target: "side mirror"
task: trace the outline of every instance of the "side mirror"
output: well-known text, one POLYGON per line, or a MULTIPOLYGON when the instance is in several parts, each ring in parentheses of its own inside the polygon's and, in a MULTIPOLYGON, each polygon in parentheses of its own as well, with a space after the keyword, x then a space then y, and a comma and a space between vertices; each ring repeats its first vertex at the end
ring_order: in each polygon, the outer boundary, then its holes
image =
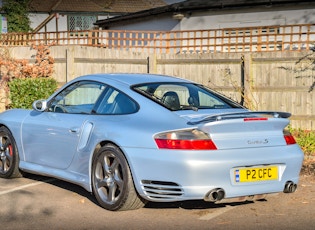
POLYGON ((45 100, 37 100, 33 102, 32 106, 34 110, 41 112, 45 111, 47 107, 47 101, 45 100))

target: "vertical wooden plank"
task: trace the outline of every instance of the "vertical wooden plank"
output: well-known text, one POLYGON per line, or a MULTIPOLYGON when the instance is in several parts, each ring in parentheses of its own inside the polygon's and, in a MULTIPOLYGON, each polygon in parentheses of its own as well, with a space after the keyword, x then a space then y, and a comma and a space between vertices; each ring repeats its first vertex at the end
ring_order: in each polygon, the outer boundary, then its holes
POLYGON ((282 46, 282 51, 286 50, 285 49, 285 34, 286 30, 284 26, 280 26, 280 28, 282 32, 282 43, 281 48, 282 46))
POLYGON ((309 50, 310 46, 309 47, 310 43, 310 36, 311 26, 313 25, 307 25, 307 30, 306 45, 306 49, 309 50))
POLYGON ((151 54, 149 54, 149 73, 154 74, 158 73, 157 70, 157 54, 155 53, 151 54))
POLYGON ((206 49, 206 53, 210 53, 210 31, 211 30, 207 31, 206 40, 206 45, 207 43, 206 47, 207 45, 206 49))
POLYGON ((257 51, 259 52, 263 51, 261 49, 262 38, 261 40, 262 33, 261 30, 263 29, 259 28, 257 30, 257 51))
POLYGON ((221 47, 221 52, 224 52, 225 36, 225 33, 223 28, 221 31, 221 45, 220 43, 221 47))
POLYGON ((253 52, 253 33, 252 35, 253 31, 251 29, 250 32, 250 37, 249 41, 250 40, 249 42, 250 50, 248 51, 253 52))
POLYGON ((297 42, 299 43, 297 44, 298 46, 298 50, 301 50, 302 42, 302 26, 300 25, 298 25, 299 30, 299 34, 298 37, 299 37, 297 42))
POLYGON ((265 44, 266 48, 266 51, 270 51, 270 46, 273 44, 270 44, 269 36, 270 34, 270 29, 273 29, 271 28, 266 28, 266 36, 265 34, 266 40, 265 44))
POLYGON ((157 48, 156 44, 157 40, 156 42, 157 38, 156 37, 156 32, 153 32, 153 44, 152 42, 153 48, 153 53, 157 54, 155 53, 157 53, 156 50, 157 52, 156 46, 157 48))
POLYGON ((233 32, 235 32, 235 31, 234 27, 233 29, 229 29, 228 34, 226 45, 228 46, 227 52, 230 53, 231 53, 231 49, 232 45, 233 44, 231 40, 231 36, 233 36, 233 32))
POLYGON ((87 43, 89 46, 93 46, 92 39, 93 41, 92 31, 88 31, 87 34, 88 34, 87 37, 87 43))
POLYGON ((158 53, 163 53, 163 41, 162 36, 163 38, 163 32, 159 32, 159 48, 160 52, 158 53))
POLYGON ((74 50, 74 46, 69 46, 66 50, 66 82, 67 82, 75 77, 74 74, 75 67, 74 64, 74 54, 75 54, 74 50))
POLYGON ((290 37, 289 35, 290 39, 290 43, 289 41, 290 47, 289 45, 290 48, 289 49, 290 51, 293 50, 293 26, 290 26, 290 37))
POLYGON ((166 32, 166 53, 170 53, 170 32, 166 32))
POLYGON ((218 38, 219 39, 217 35, 218 30, 215 30, 214 35, 214 53, 217 53, 217 48, 218 50, 217 43, 218 38))
POLYGON ((254 104, 253 101, 254 101, 253 94, 252 85, 253 81, 252 70, 253 66, 252 61, 252 57, 251 53, 245 53, 244 57, 243 55, 244 69, 244 96, 244 100, 245 106, 246 106, 251 109, 257 109, 254 104))

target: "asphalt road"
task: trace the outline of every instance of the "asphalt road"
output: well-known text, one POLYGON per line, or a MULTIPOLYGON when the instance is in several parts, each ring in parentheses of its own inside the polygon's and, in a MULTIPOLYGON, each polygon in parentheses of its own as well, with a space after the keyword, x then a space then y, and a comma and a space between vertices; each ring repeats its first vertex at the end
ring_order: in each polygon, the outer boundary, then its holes
POLYGON ((215 205, 210 203, 196 201, 172 203, 149 203, 144 208, 132 211, 112 212, 105 210, 98 206, 93 196, 80 187, 54 179, 29 175, 28 177, 8 180, 0 178, 0 230, 13 229, 113 229, 218 229, 286 229, 315 229, 315 176, 302 176, 297 191, 292 194, 279 194, 262 201, 215 205))

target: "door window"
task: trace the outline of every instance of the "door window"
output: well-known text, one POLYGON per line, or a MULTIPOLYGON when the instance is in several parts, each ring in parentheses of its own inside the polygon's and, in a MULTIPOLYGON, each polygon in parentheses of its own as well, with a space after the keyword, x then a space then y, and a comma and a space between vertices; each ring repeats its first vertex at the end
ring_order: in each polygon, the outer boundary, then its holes
POLYGON ((58 94, 50 103, 48 111, 54 112, 65 113, 90 114, 94 106, 97 100, 106 87, 104 84, 96 82, 80 82, 72 85, 68 87, 58 94))

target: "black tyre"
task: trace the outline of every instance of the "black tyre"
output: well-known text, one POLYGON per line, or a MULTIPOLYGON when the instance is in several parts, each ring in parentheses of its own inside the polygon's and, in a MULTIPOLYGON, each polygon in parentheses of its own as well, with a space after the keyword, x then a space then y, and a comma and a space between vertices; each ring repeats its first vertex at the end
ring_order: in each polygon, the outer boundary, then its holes
POLYGON ((21 175, 20 171, 19 170, 19 157, 14 138, 13 137, 11 133, 8 129, 4 127, 0 127, 0 177, 3 178, 9 178, 20 177, 21 175))
POLYGON ((140 208, 144 206, 145 202, 136 192, 130 170, 127 162, 124 156, 118 147, 110 144, 103 147, 99 150, 97 154, 94 158, 92 166, 92 181, 93 191, 94 195, 99 203, 102 207, 108 210, 115 211, 119 211, 136 209, 140 208))

